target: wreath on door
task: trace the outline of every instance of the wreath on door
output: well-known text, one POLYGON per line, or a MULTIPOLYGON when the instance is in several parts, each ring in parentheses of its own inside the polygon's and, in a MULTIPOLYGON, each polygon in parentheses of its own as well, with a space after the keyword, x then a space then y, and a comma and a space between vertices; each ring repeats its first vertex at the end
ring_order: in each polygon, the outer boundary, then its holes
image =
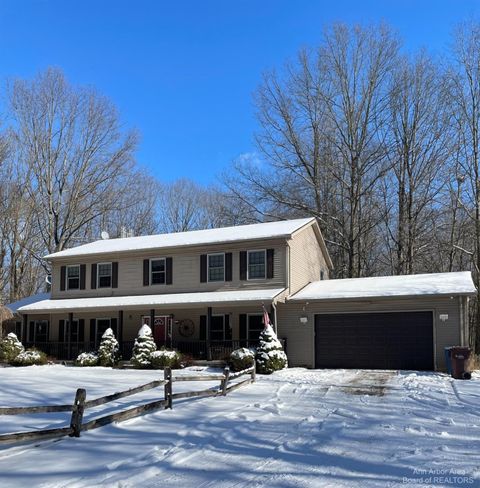
POLYGON ((194 327, 194 322, 190 319, 184 319, 179 321, 179 332, 181 336, 185 337, 189 337, 193 335, 194 333, 195 325, 194 327))

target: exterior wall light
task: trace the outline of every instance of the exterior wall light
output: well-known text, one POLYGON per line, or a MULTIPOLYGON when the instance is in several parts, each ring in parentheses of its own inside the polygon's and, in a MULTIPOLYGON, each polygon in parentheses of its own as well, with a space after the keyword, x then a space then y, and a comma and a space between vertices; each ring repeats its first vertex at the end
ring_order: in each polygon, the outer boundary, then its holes
POLYGON ((308 322, 308 317, 304 315, 305 316, 300 316, 300 322, 302 325, 306 325, 308 322))
POLYGON ((448 314, 441 314, 440 313, 439 318, 442 322, 446 322, 447 321, 449 317, 448 314))

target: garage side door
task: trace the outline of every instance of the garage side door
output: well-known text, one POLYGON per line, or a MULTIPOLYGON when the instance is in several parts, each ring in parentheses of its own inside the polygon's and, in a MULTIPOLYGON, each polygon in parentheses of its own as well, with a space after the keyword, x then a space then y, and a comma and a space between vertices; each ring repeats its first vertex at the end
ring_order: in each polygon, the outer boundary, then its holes
POLYGON ((394 312, 388 313, 319 314, 315 316, 315 362, 316 368, 348 368, 433 370, 434 366, 433 339, 433 323, 432 312, 394 312))

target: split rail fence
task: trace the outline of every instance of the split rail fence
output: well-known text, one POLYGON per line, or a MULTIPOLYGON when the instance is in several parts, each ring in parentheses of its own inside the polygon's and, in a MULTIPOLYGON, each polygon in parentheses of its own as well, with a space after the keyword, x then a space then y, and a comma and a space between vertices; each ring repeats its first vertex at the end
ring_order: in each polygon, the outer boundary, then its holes
POLYGON ((127 390, 90 400, 86 400, 86 390, 82 388, 77 389, 73 404, 40 406, 10 407, 0 407, 0 415, 14 415, 44 413, 71 412, 71 419, 69 427, 4 434, 0 434, 0 445, 10 443, 29 441, 34 441, 63 436, 80 437, 81 432, 98 428, 111 423, 127 420, 156 410, 173 408, 173 400, 196 397, 225 396, 230 392, 256 381, 256 371, 255 366, 233 374, 228 368, 224 368, 223 374, 215 374, 191 376, 172 376, 171 368, 164 368, 164 380, 158 380, 127 390), (105 404, 161 386, 164 386, 164 399, 143 404, 108 415, 84 422, 83 421, 84 410, 105 404), (220 381, 219 386, 215 388, 175 393, 173 391, 173 382, 220 381), (245 375, 250 375, 247 379, 232 384, 228 382, 245 375))

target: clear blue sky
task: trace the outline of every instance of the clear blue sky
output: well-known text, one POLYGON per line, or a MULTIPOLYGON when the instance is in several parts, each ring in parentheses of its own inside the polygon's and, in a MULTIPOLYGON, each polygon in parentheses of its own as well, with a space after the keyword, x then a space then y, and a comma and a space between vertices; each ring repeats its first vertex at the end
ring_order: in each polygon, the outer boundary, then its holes
POLYGON ((318 45, 322 27, 333 21, 368 23, 382 20, 392 25, 404 37, 406 49, 424 46, 438 52, 448 45, 450 32, 457 21, 478 18, 480 2, 476 0, 338 0, 334 1, 292 0, 215 0, 168 1, 156 0, 0 0, 0 77, 29 77, 50 65, 60 66, 72 82, 93 85, 112 99, 119 108, 126 125, 138 127, 143 137, 137 159, 164 181, 186 176, 207 184, 234 158, 254 150, 253 137, 255 122, 252 94, 260 80, 262 71, 282 65, 285 60, 292 58, 300 47, 318 45))

